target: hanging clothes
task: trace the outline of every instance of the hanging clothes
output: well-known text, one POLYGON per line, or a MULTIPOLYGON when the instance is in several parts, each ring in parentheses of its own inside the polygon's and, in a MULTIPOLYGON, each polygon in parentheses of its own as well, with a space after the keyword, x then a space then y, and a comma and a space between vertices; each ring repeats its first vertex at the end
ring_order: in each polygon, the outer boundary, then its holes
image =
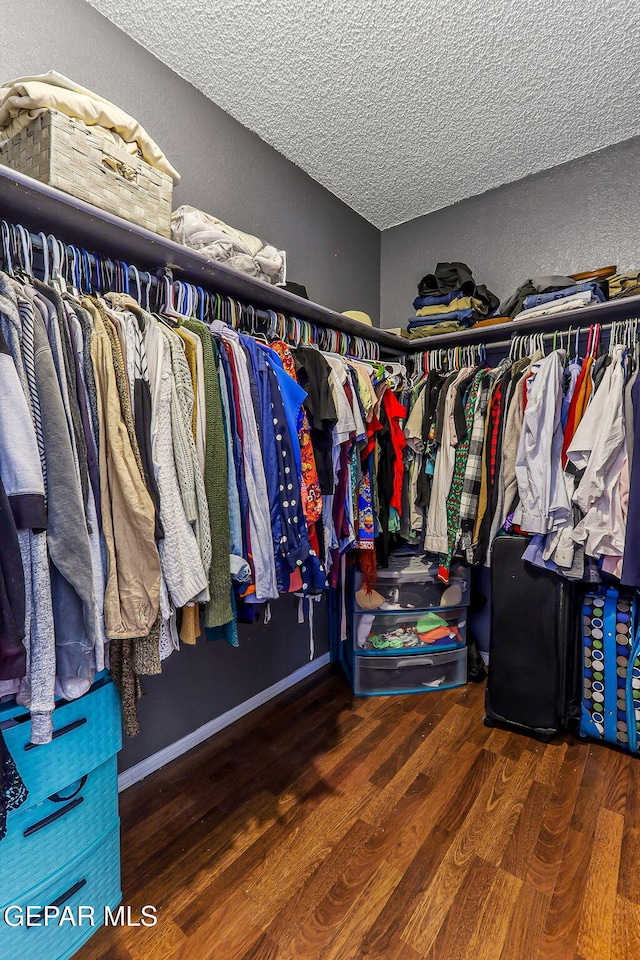
POLYGON ((158 314, 146 309, 128 293, 108 291, 110 279, 123 287, 124 267, 98 268, 89 278, 79 275, 76 254, 64 269, 73 272, 73 285, 68 288, 57 265, 55 282, 49 282, 47 258, 43 282, 30 277, 30 263, 19 281, 0 273, 0 521, 6 545, 0 565, 0 696, 13 696, 31 710, 33 743, 50 740, 54 693, 71 700, 88 690, 97 672, 109 666, 122 701, 125 734, 133 735, 140 729, 136 703, 143 694, 142 677, 161 672, 164 661, 184 643, 194 643, 201 635, 238 645, 236 615, 249 621, 259 616, 264 604, 286 592, 317 598, 341 573, 340 557, 354 547, 371 561, 380 532, 394 532, 403 509, 403 367, 322 353, 308 344, 293 351, 280 339, 265 344, 207 316, 181 295, 175 309, 171 282, 158 284, 158 314), (379 496, 389 478, 389 497, 379 496))

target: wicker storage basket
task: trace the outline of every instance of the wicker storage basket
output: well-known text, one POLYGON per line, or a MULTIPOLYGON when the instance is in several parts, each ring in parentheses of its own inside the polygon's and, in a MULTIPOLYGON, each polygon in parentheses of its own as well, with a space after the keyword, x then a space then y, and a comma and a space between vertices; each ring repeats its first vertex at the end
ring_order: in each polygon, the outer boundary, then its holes
POLYGON ((13 138, 0 144, 0 163, 166 237, 171 237, 172 178, 139 158, 131 155, 88 126, 54 110, 46 110, 13 138))

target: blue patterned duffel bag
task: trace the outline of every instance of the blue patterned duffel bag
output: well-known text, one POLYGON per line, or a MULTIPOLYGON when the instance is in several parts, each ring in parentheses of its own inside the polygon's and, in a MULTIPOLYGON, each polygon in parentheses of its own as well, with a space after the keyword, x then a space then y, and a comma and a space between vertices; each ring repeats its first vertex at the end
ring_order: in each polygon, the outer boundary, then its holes
POLYGON ((585 596, 582 610, 583 616, 583 688, 580 727, 580 735, 614 744, 631 752, 637 752, 640 721, 640 632, 637 628, 636 591, 614 588, 602 588, 585 596))

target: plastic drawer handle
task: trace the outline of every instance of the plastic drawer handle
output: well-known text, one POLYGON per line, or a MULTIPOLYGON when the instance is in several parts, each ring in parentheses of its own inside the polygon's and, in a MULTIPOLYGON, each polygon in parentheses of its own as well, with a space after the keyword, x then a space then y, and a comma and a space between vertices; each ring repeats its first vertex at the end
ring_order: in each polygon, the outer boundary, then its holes
POLYGON ((77 797, 84 787, 88 779, 88 775, 84 775, 80 780, 77 789, 69 794, 68 796, 62 796, 61 792, 58 792, 48 797, 49 800, 56 803, 69 801, 77 797))
MULTIPOLYGON (((52 736, 52 741, 57 739, 78 728, 88 722, 86 717, 80 718, 54 732, 52 736)), ((45 744, 37 744, 29 743, 24 746, 25 751, 31 750, 44 745, 45 744)))
POLYGON ((23 834, 24 838, 28 838, 54 822, 60 819, 84 802, 84 797, 76 797, 64 807, 56 811, 40 821, 32 825, 26 829, 23 834))
MULTIPOLYGON (((82 879, 76 883, 63 894, 55 900, 48 906, 58 908, 62 906, 87 884, 87 879, 82 879)), ((38 923, 42 918, 43 914, 38 914, 31 917, 34 922, 28 927, 32 929, 37 928, 38 923)))

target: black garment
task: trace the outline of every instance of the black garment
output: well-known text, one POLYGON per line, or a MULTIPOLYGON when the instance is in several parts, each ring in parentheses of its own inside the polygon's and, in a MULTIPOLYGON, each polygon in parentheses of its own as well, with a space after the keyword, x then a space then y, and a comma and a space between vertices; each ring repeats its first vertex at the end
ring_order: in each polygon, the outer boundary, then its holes
POLYGON ((155 528, 154 535, 156 540, 164 539, 164 531, 160 516, 160 497, 154 470, 152 451, 151 430, 152 406, 149 382, 137 377, 134 381, 134 420, 135 432, 143 467, 145 485, 153 503, 155 516, 155 528))
POLYGON ((311 439, 317 466, 320 489, 322 494, 331 495, 334 491, 334 477, 332 453, 333 444, 332 439, 333 428, 337 422, 337 412, 329 384, 330 366, 318 350, 311 347, 300 347, 293 352, 299 383, 307 393, 304 405, 308 415, 311 439))
POLYGON ((484 307, 486 307, 486 312, 481 316, 475 316, 481 311, 474 311, 474 319, 483 319, 492 316, 499 309, 499 298, 483 284, 476 286, 473 298, 480 300, 484 307))
POLYGON ((483 319, 495 312, 499 306, 499 298, 484 285, 477 285, 467 264, 459 262, 437 263, 435 273, 425 275, 418 284, 418 292, 420 297, 440 296, 459 290, 461 296, 472 297, 480 301, 483 306, 482 310, 474 311, 473 320, 483 319))
POLYGON ((458 375, 458 371, 454 371, 448 374, 439 393, 435 416, 435 439, 438 445, 441 445, 444 427, 444 413, 447 394, 450 386, 458 375))
POLYGON ((393 495, 394 485, 394 466, 395 454, 391 438, 391 432, 390 423, 384 406, 381 402, 379 417, 382 428, 375 434, 379 450, 377 472, 376 476, 377 482, 379 505, 378 519, 380 526, 380 534, 375 540, 378 565, 384 568, 388 566, 390 547, 389 520, 390 514, 390 503, 393 495))
MULTIPOLYGON (((437 372, 433 371, 427 375, 427 382, 424 388, 426 392, 421 435, 424 445, 424 451, 423 464, 426 463, 430 446, 429 435, 437 413, 439 400, 447 377, 437 372)), ((416 492, 416 506, 420 508, 428 508, 431 496, 433 476, 422 469, 418 477, 416 492)))
POLYGON ((435 272, 431 274, 426 274, 420 281, 418 285, 418 292, 420 297, 431 296, 441 296, 455 290, 461 291, 461 296, 473 296, 477 288, 470 269, 466 264, 459 262, 443 262, 437 264, 435 272))
POLYGON ((13 759, 7 747, 0 729, 0 841, 5 837, 7 813, 19 807, 26 799, 28 795, 27 789, 17 769, 13 759))
POLYGON ((465 403, 467 392, 474 380, 476 371, 474 370, 472 374, 460 382, 457 386, 454 401, 454 407, 453 411, 455 431, 458 445, 464 441, 467 435, 467 430, 465 412, 465 403))
POLYGON ((612 359, 611 355, 607 353, 598 357, 594 362, 591 373, 591 375, 593 382, 593 391, 595 394, 601 383, 607 368, 611 363, 612 359))
POLYGON ((277 285, 286 291, 297 295, 305 299, 309 299, 306 288, 305 286, 288 280, 286 283, 277 285))
POLYGON ((26 675, 26 651, 22 641, 25 634, 25 586, 22 562, 14 516, 0 476, 0 542, 2 546, 0 553, 0 680, 20 679, 26 675))
MULTIPOLYGON (((87 452, 87 466, 89 479, 93 493, 98 526, 102 530, 102 520, 98 453, 96 444, 92 430, 91 415, 87 401, 87 394, 85 390, 84 380, 86 365, 84 371, 80 363, 80 358, 73 335, 71 341, 77 389, 77 396, 80 415, 87 452)), ((69 301, 76 313, 75 302, 66 294, 64 298, 69 301)), ((91 374, 93 378, 93 367, 91 363, 91 374)), ((99 430, 94 436, 99 436, 99 430)))
POLYGON ((93 435, 96 452, 99 453, 99 424, 97 394, 93 364, 91 356, 91 342, 93 327, 91 316, 88 311, 79 305, 77 301, 72 300, 73 308, 82 328, 84 355, 84 380, 89 402, 89 409, 93 431, 93 435))

